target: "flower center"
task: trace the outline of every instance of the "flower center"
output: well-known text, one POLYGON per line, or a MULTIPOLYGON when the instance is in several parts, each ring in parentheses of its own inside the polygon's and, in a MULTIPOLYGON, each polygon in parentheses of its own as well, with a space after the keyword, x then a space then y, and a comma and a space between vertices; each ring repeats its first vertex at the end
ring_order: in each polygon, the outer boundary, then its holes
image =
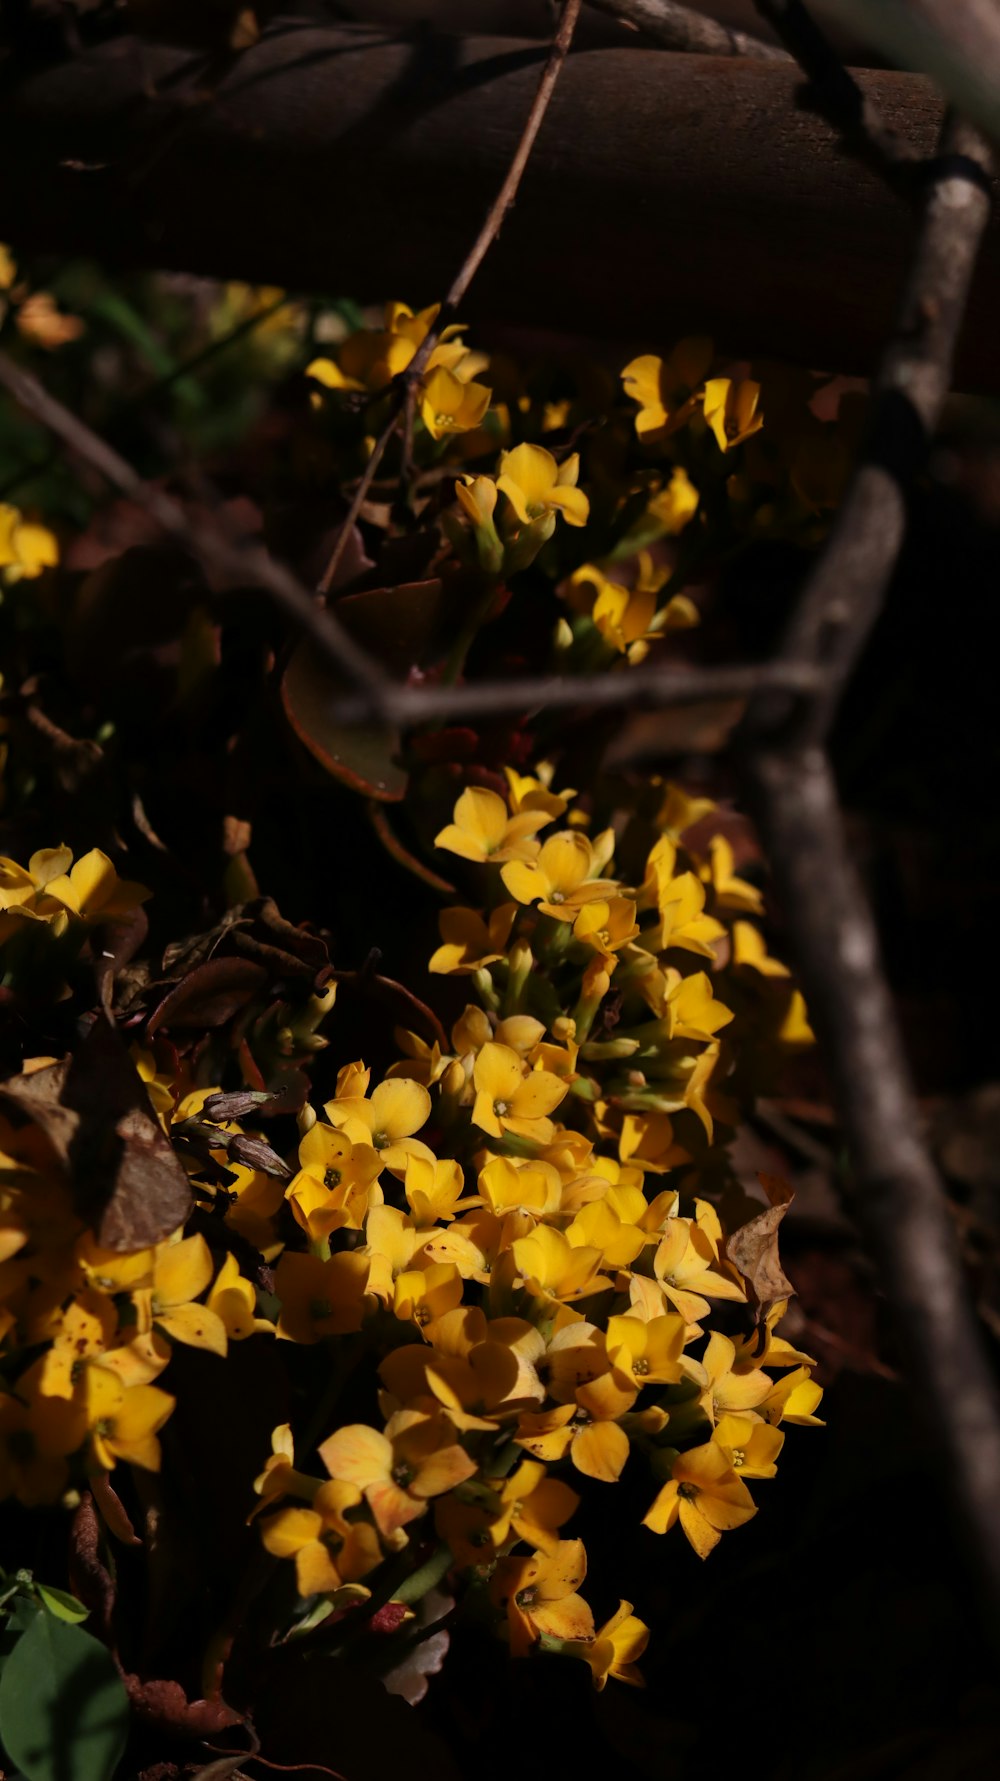
POLYGON ((425 1327, 431 1320, 431 1313, 426 1305, 420 1305, 414 1308, 413 1317, 416 1324, 420 1327, 425 1327))
POLYGON ((550 902, 557 904, 561 904, 565 902, 565 893, 561 890, 557 889, 553 889, 550 895, 550 902))
POLYGON ((699 1487, 691 1483, 683 1482, 678 1487, 678 1495, 685 1500, 693 1500, 700 1494, 699 1487))
POLYGON ((373 1146, 377 1150, 382 1150, 388 1147, 391 1141, 389 1134, 384 1131, 380 1131, 373 1134, 372 1140, 373 1146))
POLYGON ((331 1316, 332 1312, 332 1305, 329 1299, 317 1298, 309 1301, 309 1314, 311 1319, 315 1321, 321 1321, 331 1316))
POLYGON ((411 1483, 415 1475, 414 1469, 407 1461, 400 1461, 393 1467, 392 1474, 393 1481, 400 1487, 404 1489, 411 1483))
POLYGON ((333 1168, 328 1168, 324 1175, 324 1185, 330 1189, 334 1189, 340 1185, 342 1180, 342 1175, 341 1171, 333 1168))
POLYGON ((493 1107, 494 1115, 498 1118, 504 1118, 508 1116, 510 1112, 510 1104, 507 1100, 494 1100, 493 1107))
POLYGON ((740 1469, 745 1464, 746 1456, 745 1450, 738 1448, 733 1448, 731 1456, 731 1463, 735 1469, 740 1469))
POLYGON ((529 1609, 534 1605, 537 1599, 537 1591, 535 1587, 528 1587, 516 1593, 515 1600, 516 1605, 522 1610, 529 1609))
POLYGON ((527 512, 530 520, 534 520, 543 516, 546 510, 544 503, 537 502, 527 503, 527 512))
POLYGON ((646 1376, 649 1372, 649 1365, 648 1361, 644 1356, 634 1360, 632 1369, 634 1374, 638 1376, 646 1376))

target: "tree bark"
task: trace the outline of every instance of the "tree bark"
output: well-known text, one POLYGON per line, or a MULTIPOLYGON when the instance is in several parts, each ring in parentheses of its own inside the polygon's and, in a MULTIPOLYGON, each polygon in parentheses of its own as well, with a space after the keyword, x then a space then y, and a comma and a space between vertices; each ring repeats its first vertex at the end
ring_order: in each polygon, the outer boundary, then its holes
MULTIPOLYGON (((121 37, 56 65, 28 71, 7 63, 0 95, 0 237, 20 248, 93 255, 111 265, 150 265, 375 300, 396 294, 418 304, 438 299, 502 179, 535 90, 545 46, 502 39, 398 38, 381 30, 284 26, 220 71, 186 52, 121 37)), ((797 105, 801 76, 780 65, 623 49, 578 52, 571 57, 540 135, 518 202, 464 309, 469 317, 612 341, 616 347, 665 347, 680 330, 711 331, 727 352, 780 356, 831 370, 869 371, 890 323, 915 226, 906 205, 841 151, 830 126, 797 105)), ((1000 234, 994 224, 987 238, 959 358, 958 386, 1000 390, 1000 337, 991 322, 1000 298, 1000 234)), ((929 155, 940 124, 941 104, 928 82, 910 75, 866 72, 859 77, 884 116, 929 155)))

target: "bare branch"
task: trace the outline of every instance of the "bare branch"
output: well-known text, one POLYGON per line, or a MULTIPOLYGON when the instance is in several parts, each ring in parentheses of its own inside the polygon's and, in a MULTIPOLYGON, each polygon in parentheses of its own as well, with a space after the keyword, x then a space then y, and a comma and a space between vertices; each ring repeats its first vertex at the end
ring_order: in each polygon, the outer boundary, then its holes
POLYGON ((771 864, 799 977, 830 1072, 856 1175, 857 1207, 877 1256, 915 1398, 933 1441, 993 1637, 1000 1640, 1000 1405, 965 1281, 942 1183, 919 1134, 918 1114, 868 904, 848 857, 831 769, 822 745, 846 680, 882 603, 905 530, 905 496, 947 392, 955 342, 989 205, 985 147, 970 127, 952 122, 946 128, 896 329, 883 358, 868 444, 820 562, 808 580, 780 660, 825 667, 828 681, 798 707, 805 721, 790 721, 779 703, 764 697, 751 707, 736 754, 771 864))
POLYGON ((810 104, 838 131, 848 151, 905 193, 913 192, 913 168, 918 158, 910 145, 884 121, 873 101, 865 93, 843 63, 836 50, 800 0, 755 0, 758 11, 778 34, 807 77, 810 104))
POLYGON ((748 787, 779 894, 796 969, 828 1067, 856 1175, 856 1212, 867 1229, 900 1342, 909 1382, 930 1434, 994 1633, 1000 1634, 1000 1405, 981 1343, 942 1184, 919 1135, 919 1120, 895 1018, 878 957, 878 944, 866 898, 848 861, 832 775, 821 750, 753 752, 747 764, 748 787))
POLYGON ((784 61, 789 59, 787 52, 778 46, 726 25, 673 0, 589 0, 590 5, 637 28, 645 39, 669 50, 710 55, 784 61))
POLYGON ((71 452, 92 466, 104 479, 142 506, 160 525, 208 567, 226 577, 252 582, 264 588, 292 621, 319 646, 325 657, 363 689, 370 709, 380 710, 383 691, 390 683, 382 668, 290 571, 253 539, 232 534, 219 517, 190 517, 169 495, 145 482, 117 452, 44 389, 39 380, 0 351, 0 382, 19 406, 55 434, 71 452))
POLYGON ((466 255, 449 288, 433 328, 429 330, 397 386, 389 416, 373 448, 319 585, 323 593, 331 588, 344 551, 386 449, 408 407, 410 397, 427 366, 444 328, 455 319, 456 313, 472 281, 495 239, 514 200, 573 38, 583 0, 564 0, 560 20, 539 85, 502 185, 477 236, 466 255))
POLYGON ((877 0, 816 0, 819 8, 887 56, 895 66, 918 70, 929 75, 956 108, 996 141, 1000 141, 1000 13, 995 0, 877 0))
POLYGON ((924 458, 950 384, 954 354, 982 235, 990 216, 989 154, 977 132, 962 122, 947 124, 925 204, 923 224, 892 337, 876 380, 869 433, 861 461, 838 514, 826 548, 807 581, 782 648, 783 659, 824 665, 827 685, 807 715, 799 738, 818 742, 827 732, 844 686, 879 611, 905 534, 907 492, 924 458))
MULTIPOLYGON (((427 685, 416 687, 394 684, 383 693, 379 709, 392 723, 411 727, 430 720, 481 718, 537 710, 612 709, 624 706, 662 708, 713 701, 738 700, 773 691, 798 694, 815 693, 822 683, 822 670, 798 663, 762 664, 676 670, 656 665, 586 676, 555 676, 479 682, 463 686, 427 685)), ((363 722, 371 707, 363 698, 345 698, 337 703, 330 714, 340 723, 363 722)))

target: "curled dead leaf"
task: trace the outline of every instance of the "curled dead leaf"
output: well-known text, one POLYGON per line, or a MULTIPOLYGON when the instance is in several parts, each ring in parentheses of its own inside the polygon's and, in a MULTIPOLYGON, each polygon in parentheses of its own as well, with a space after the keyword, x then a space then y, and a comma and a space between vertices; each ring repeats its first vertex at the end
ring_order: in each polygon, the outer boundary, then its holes
POLYGON ((752 1217, 728 1237, 726 1255, 739 1271, 747 1285, 756 1324, 761 1323, 774 1302, 794 1296, 794 1288, 783 1272, 779 1258, 778 1231, 794 1195, 794 1190, 779 1177, 761 1173, 758 1179, 769 1201, 768 1208, 752 1217))

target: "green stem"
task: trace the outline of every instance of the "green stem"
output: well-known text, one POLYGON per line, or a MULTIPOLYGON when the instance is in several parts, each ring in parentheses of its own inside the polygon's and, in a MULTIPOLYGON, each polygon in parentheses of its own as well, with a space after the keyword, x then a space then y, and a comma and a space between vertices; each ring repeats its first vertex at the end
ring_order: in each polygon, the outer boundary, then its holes
POLYGON ((443 1545, 438 1547, 428 1560, 399 1585, 391 1599, 409 1605, 418 1601, 440 1582, 454 1561, 449 1546, 443 1545))

